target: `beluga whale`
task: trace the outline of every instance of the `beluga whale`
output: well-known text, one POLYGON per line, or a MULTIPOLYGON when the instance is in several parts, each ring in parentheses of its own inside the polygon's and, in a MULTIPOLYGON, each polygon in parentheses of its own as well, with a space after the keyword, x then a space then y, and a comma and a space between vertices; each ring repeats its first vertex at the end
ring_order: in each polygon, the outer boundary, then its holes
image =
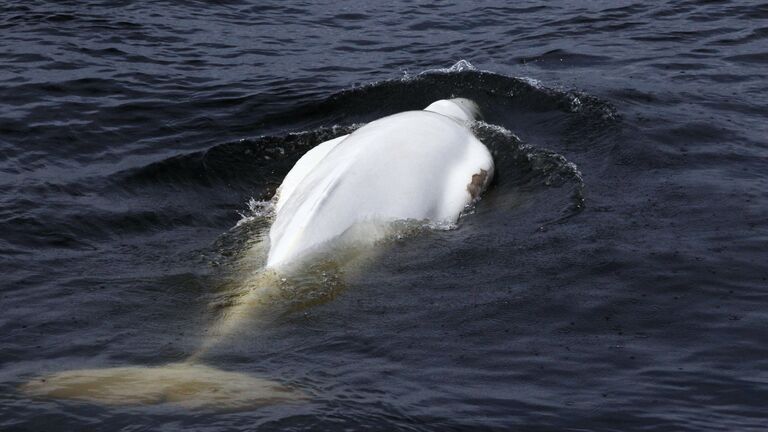
POLYGON ((259 253, 265 254, 240 287, 234 300, 213 324, 197 351, 184 361, 155 366, 130 366, 62 371, 34 378, 21 386, 22 393, 34 398, 56 398, 115 405, 173 404, 192 409, 243 409, 260 405, 301 401, 310 398, 306 392, 272 380, 219 369, 204 364, 201 358, 256 315, 269 313, 280 296, 281 283, 339 248, 369 248, 392 233, 403 220, 455 225, 465 209, 478 200, 493 178, 494 164, 491 153, 470 129, 479 114, 478 106, 467 98, 437 100, 424 109, 397 113, 371 122, 346 135, 323 142, 311 149, 298 160, 278 188, 273 199, 274 215, 267 237, 254 248, 259 253))
POLYGON ((421 111, 409 111, 387 116, 363 126, 352 133, 322 143, 306 153, 286 176, 276 194, 275 217, 269 233, 270 244, 266 266, 278 270, 289 269, 320 250, 331 241, 373 243, 385 235, 387 223, 402 220, 424 220, 436 223, 456 223, 466 206, 477 200, 493 178, 494 164, 490 152, 472 133, 470 126, 480 112, 473 101, 462 98, 438 100, 421 111))

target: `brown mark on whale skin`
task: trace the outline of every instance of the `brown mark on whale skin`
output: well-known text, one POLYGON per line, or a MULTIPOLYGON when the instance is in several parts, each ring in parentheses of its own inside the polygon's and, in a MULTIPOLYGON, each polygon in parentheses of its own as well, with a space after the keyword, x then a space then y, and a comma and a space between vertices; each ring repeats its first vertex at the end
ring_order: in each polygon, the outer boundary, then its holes
POLYGON ((488 171, 481 169, 479 173, 473 175, 471 182, 467 186, 467 190, 470 194, 472 199, 475 200, 478 198, 483 191, 488 177, 488 171))

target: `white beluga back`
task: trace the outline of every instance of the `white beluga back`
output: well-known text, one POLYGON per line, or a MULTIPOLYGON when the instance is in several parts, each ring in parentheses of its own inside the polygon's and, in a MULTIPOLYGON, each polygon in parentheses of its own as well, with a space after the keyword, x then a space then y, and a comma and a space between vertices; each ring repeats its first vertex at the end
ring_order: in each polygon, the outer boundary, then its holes
POLYGON ((288 174, 278 191, 275 219, 270 231, 270 246, 266 267, 282 271, 341 240, 356 243, 374 243, 386 235, 388 223, 403 220, 426 220, 437 223, 455 223, 465 207, 478 197, 492 179, 494 165, 490 152, 473 134, 469 127, 478 114, 477 105, 469 99, 437 100, 424 110, 402 112, 372 122, 347 135, 320 144, 303 156, 288 174))

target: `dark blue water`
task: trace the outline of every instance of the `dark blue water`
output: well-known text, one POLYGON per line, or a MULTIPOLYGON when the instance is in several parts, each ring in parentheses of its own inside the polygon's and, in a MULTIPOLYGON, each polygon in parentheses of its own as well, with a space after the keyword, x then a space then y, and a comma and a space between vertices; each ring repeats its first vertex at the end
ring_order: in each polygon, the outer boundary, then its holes
POLYGON ((283 430, 759 431, 768 429, 768 155, 768 4, 758 2, 679 1, 669 2, 401 2, 365 6, 360 2, 110 2, 5 0, 0 11, 0 431, 283 430), (248 207, 249 199, 266 200, 292 165, 310 147, 373 119, 454 96, 476 99, 486 116, 476 132, 495 154, 498 176, 475 210, 455 230, 423 232, 388 244, 362 272, 341 276, 343 288, 314 294, 301 308, 288 308, 266 325, 241 329, 235 339, 205 356, 208 366, 277 380, 310 394, 308 401, 229 411, 186 410, 175 406, 115 406, 25 396, 18 386, 38 375, 72 368, 162 364, 184 359, 194 351, 219 312, 210 302, 233 282, 238 255, 268 223, 248 207))

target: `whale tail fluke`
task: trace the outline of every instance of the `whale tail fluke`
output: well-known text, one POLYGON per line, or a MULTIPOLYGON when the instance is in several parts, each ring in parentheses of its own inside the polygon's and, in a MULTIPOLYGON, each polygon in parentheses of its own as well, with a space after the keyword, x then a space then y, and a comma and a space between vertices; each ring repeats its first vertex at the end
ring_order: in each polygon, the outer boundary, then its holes
POLYGON ((153 405, 166 404, 188 409, 207 410, 240 410, 259 406, 303 400, 307 398, 305 393, 274 381, 236 372, 230 372, 191 362, 183 362, 149 367, 132 366, 97 369, 70 370, 36 378, 22 385, 20 389, 24 395, 33 398, 72 400, 107 405, 153 405))
POLYGON ((308 396, 300 390, 272 380, 243 373, 222 370, 202 364, 202 358, 212 350, 230 341, 242 327, 265 325, 286 311, 305 308, 332 298, 343 286, 335 275, 336 269, 332 264, 310 267, 311 271, 286 278, 268 270, 255 272, 241 280, 237 287, 221 298, 218 306, 222 311, 207 333, 199 348, 184 361, 157 366, 128 366, 61 371, 35 378, 21 385, 19 391, 29 398, 71 400, 106 405, 136 406, 141 405, 170 405, 195 410, 233 411, 274 404, 306 400, 308 396))
POLYGON ((31 398, 72 400, 105 405, 171 405, 190 409, 213 410, 238 410, 305 399, 305 394, 275 381, 242 373, 227 371, 202 364, 200 359, 213 348, 230 339, 244 323, 270 319, 280 298, 279 279, 269 272, 258 272, 245 280, 230 296, 224 298, 223 312, 213 325, 197 351, 184 361, 157 366, 128 366, 61 371, 38 377, 20 386, 20 392, 31 398))

